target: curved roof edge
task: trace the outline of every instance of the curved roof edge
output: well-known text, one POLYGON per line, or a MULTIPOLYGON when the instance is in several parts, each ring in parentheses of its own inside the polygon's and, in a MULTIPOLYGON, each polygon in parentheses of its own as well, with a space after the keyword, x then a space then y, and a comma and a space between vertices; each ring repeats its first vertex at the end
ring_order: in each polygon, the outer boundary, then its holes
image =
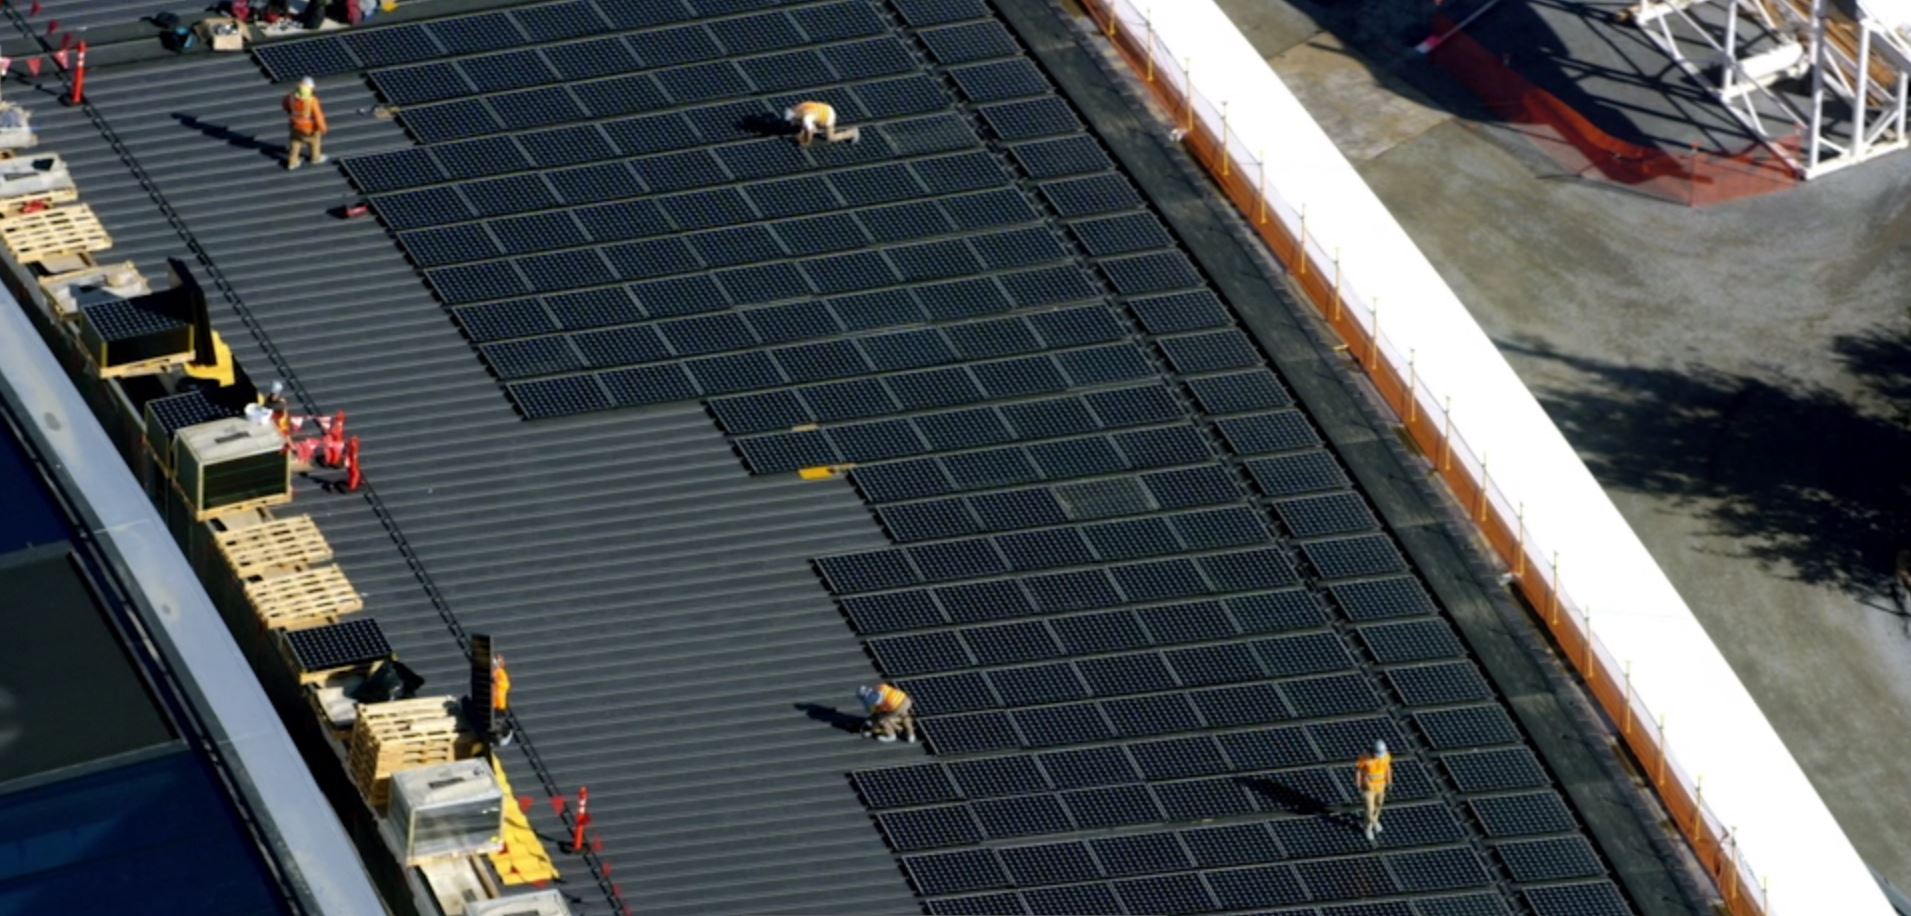
POLYGON ((205 722, 296 897, 307 911, 325 914, 372 914, 386 912, 355 849, 201 584, 95 417, 41 340, 40 334, 13 296, 0 289, 0 400, 14 410, 78 513, 119 574, 159 648, 205 722))
POLYGON ((1164 59, 1192 61, 1195 93, 1229 107, 1228 126, 1242 149, 1264 150, 1266 194, 1298 206, 1308 203, 1308 233, 1324 248, 1340 251, 1348 285, 1370 300, 1387 300, 1386 334, 1397 348, 1416 352, 1418 377, 1429 389, 1452 398, 1454 431, 1492 460, 1493 479, 1503 493, 1525 501, 1527 535, 1556 549, 1579 572, 1565 585, 1582 606, 1600 607, 1600 638, 1617 657, 1631 663, 1635 694, 1673 721, 1672 754, 1686 770, 1703 775, 1705 803, 1733 826, 1746 860, 1771 880, 1780 901, 1807 901, 1820 912, 1890 916, 1894 912, 1870 871, 1753 698, 1605 491, 1459 298, 1296 97, 1213 0, 1183 0, 1150 8, 1150 41, 1164 59))

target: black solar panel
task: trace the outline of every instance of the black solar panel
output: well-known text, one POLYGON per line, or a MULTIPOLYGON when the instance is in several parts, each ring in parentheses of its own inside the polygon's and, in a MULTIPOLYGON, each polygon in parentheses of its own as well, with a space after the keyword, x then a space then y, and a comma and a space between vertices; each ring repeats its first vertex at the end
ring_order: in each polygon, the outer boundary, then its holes
POLYGON ((940 625, 945 621, 929 593, 925 591, 910 591, 841 598, 842 607, 859 633, 868 634, 908 630, 940 625))
POLYGON ((1575 823, 1561 798, 1554 792, 1539 792, 1530 794, 1468 799, 1468 803, 1488 834, 1493 837, 1536 835, 1567 832, 1575 829, 1575 823))
POLYGON ((1031 885, 1054 884, 1093 880, 1101 877, 1099 870, 1084 846, 1078 843, 1056 843, 1043 845, 1006 848, 999 851, 1002 860, 1016 884, 1026 886, 1031 885))
POLYGON ((1361 676, 1350 675, 1337 675, 1285 682, 1279 688, 1296 715, 1305 718, 1352 715, 1377 711, 1381 704, 1361 676))
MULTIPOLYGON (((1138 784, 1081 789, 1063 793, 1062 797, 1078 826, 1086 830, 1120 827, 1159 821, 1164 817, 1147 788, 1138 784)), ((1058 787, 1067 784, 1086 785, 1138 778, 1124 757, 1118 758, 1084 756, 1063 758, 1061 754, 1042 757, 1044 767, 1058 787)), ((1095 750, 1120 754, 1118 747, 1095 750)))
POLYGON ((937 598, 954 622, 967 623, 1031 615, 1034 609, 1015 580, 997 580, 988 582, 970 583, 942 587, 935 590, 937 598))
POLYGON ((833 592, 846 593, 899 587, 916 584, 916 575, 901 551, 884 550, 820 558, 815 562, 833 592))
POLYGON ((947 768, 965 796, 972 798, 998 797, 1047 790, 1048 783, 1032 757, 1014 756, 957 761, 947 764, 947 768))
POLYGON ((1201 736, 1130 744, 1129 749, 1145 777, 1152 781, 1216 775, 1227 771, 1229 766, 1212 738, 1201 736))
MULTIPOLYGON (((919 715, 938 716, 992 709, 1000 705, 981 676, 972 672, 906 679, 899 685, 914 698, 919 715)), ((986 724, 967 728, 972 737, 983 735, 987 728, 986 724)), ((1005 748, 1015 746, 1012 733, 1005 748)))
POLYGON ((1016 707, 1045 703, 1055 703, 1088 698, 1087 690, 1069 665, 1063 664, 1046 664, 1028 667, 1012 668, 990 672, 988 679, 1007 706, 1016 707))
POLYGON ((520 46, 526 40, 507 13, 493 12, 431 22, 425 26, 437 42, 448 54, 469 54, 520 46))
POLYGON ((306 76, 318 77, 349 72, 360 68, 359 63, 347 49, 345 44, 337 38, 321 38, 308 40, 263 45, 255 50, 255 54, 275 81, 296 80, 306 76))
POLYGON ((929 719, 922 726, 932 747, 940 756, 1006 750, 1020 747, 1021 741, 1008 716, 1001 713, 983 713, 960 716, 948 716, 929 719))
POLYGON ((1115 696, 1173 689, 1177 684, 1161 656, 1152 652, 1128 655, 1086 659, 1076 662, 1077 668, 1098 696, 1115 696))
POLYGON ((1464 651, 1450 627, 1440 619, 1362 627, 1359 631, 1362 640, 1379 661, 1386 664, 1393 664, 1462 657, 1464 651))
POLYGON ((895 850, 905 852, 950 846, 974 844, 981 839, 981 830, 964 805, 950 805, 945 807, 929 808, 881 814, 878 820, 887 839, 895 850))
POLYGON ((1609 882, 1571 884, 1523 889, 1522 894, 1537 916, 1628 916, 1633 912, 1616 886, 1609 882))
POLYGON ((1372 858, 1359 858, 1300 864, 1294 867, 1316 901, 1383 896, 1397 892, 1396 885, 1379 859, 1372 858))
POLYGON ((1122 737, 1140 737, 1198 730, 1202 723, 1187 699, 1178 695, 1157 696, 1109 700, 1101 704, 1104 714, 1122 737))
POLYGON ((284 635, 289 656, 301 672, 318 672, 368 663, 391 657, 392 651, 376 620, 368 617, 362 617, 335 624, 301 630, 286 631, 284 635))
POLYGON ((998 893, 958 897, 948 897, 927 901, 928 912, 937 916, 996 916, 1002 914, 1017 916, 1025 912, 1017 895, 1010 893, 998 893))
POLYGON ((1550 780, 1530 748, 1520 747, 1461 753, 1448 754, 1441 757, 1441 763, 1459 790, 1465 794, 1544 788, 1550 780))
POLYGON ((889 808, 936 804, 959 801, 961 796, 942 768, 934 763, 875 770, 862 770, 851 774, 851 780, 867 805, 874 808, 889 808))
MULTIPOLYGON (((615 403, 620 406, 634 406, 686 400, 696 397, 698 391, 680 364, 663 364, 629 369, 622 369, 600 374, 599 378, 611 392, 615 403)), ((769 472, 766 467, 758 467, 757 473, 769 472)))
POLYGON ((507 390, 512 400, 527 419, 541 419, 606 409, 612 404, 611 399, 595 379, 589 376, 573 376, 508 385, 507 390))
POLYGON ((947 27, 921 30, 916 34, 928 47, 933 57, 940 63, 949 64, 1016 55, 1019 49, 1014 39, 1000 22, 989 20, 947 27))
MULTIPOLYGON (((989 850, 965 850, 932 855, 912 856, 904 859, 905 866, 915 884, 925 894, 939 894, 960 893, 1008 886, 1009 882, 989 850)), ((975 912, 972 910, 962 910, 958 912, 975 912)))
POLYGON ((1004 422, 994 410, 987 408, 975 408, 919 416, 914 419, 917 428, 935 450, 950 450, 980 447, 1009 441, 1013 436, 1004 422))
POLYGON ((937 632, 915 635, 888 637, 869 641, 870 648, 885 673, 894 676, 903 676, 942 672, 969 666, 972 659, 954 633, 937 632))
POLYGON ((1215 909, 1214 900, 1196 875, 1175 875, 1132 879, 1116 882, 1117 894, 1131 913, 1182 914, 1207 912, 1215 909))
POLYGON ((1128 611, 1112 612, 1055 618, 1051 620, 1051 626, 1068 652, 1075 655, 1129 650, 1149 645, 1148 637, 1134 617, 1128 611))
POLYGON ((1182 549, 1167 521, 1158 517, 1115 522, 1084 527, 1083 531, 1098 556, 1105 560, 1133 559, 1176 552, 1182 549))
POLYGON ((1227 638, 1236 635, 1234 626, 1220 603, 1208 601, 1165 605, 1140 609, 1135 611, 1159 646, 1227 638))
POLYGON ((1257 487, 1270 496, 1283 496, 1351 487, 1351 483, 1332 456, 1323 451, 1309 451, 1290 455, 1250 460, 1245 464, 1257 487))
POLYGON ((1072 829, 1067 815, 1058 799, 1050 795, 975 801, 972 808, 991 839, 1005 839, 1047 833, 1067 832, 1072 829))
POLYGON ((1325 625, 1327 620, 1324 610, 1312 594, 1299 589, 1268 594, 1232 598, 1225 602, 1244 632, 1280 632, 1311 628, 1325 625))
POLYGON ((1505 711, 1495 704, 1415 713, 1414 721, 1436 749, 1464 748, 1517 743, 1520 739, 1518 730, 1505 711))

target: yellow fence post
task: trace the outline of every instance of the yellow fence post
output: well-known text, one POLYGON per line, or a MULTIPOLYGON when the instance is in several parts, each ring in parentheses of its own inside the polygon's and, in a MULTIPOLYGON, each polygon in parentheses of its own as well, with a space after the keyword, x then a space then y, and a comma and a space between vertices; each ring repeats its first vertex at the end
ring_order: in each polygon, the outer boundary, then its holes
MULTIPOLYGON (((1263 148, 1257 158, 1258 183, 1256 209, 1256 221, 1258 225, 1265 225, 1267 221, 1266 162, 1266 153, 1263 148)), ((1303 246, 1301 253, 1300 273, 1304 276, 1306 267, 1306 253, 1303 246)))
POLYGON ((1341 315, 1341 283, 1342 275, 1340 250, 1337 246, 1334 252, 1334 278, 1332 288, 1332 298, 1330 323, 1338 323, 1341 315))
POLYGON ((1183 88, 1185 112, 1185 123, 1184 128, 1189 136, 1193 136, 1194 120, 1194 92, 1192 82, 1191 58, 1183 58, 1183 68, 1184 84, 1183 88))
POLYGON ((1559 620, 1558 615, 1560 592, 1559 563, 1559 556, 1557 551, 1552 553, 1550 566, 1552 575, 1549 584, 1549 608, 1548 612, 1549 624, 1553 629, 1557 630, 1559 620))
POLYGON ((1703 838, 1703 808, 1702 804, 1703 784, 1703 774, 1697 774, 1695 778, 1694 797, 1693 801, 1694 807, 1693 823, 1691 829, 1691 835, 1695 848, 1702 844, 1703 838))
POLYGON ((1112 5, 1107 9, 1108 15, 1107 20, 1106 35, 1112 39, 1116 37, 1118 28, 1118 5, 1112 5))
POLYGON ((1728 904, 1736 902, 1736 888, 1738 873, 1738 850, 1737 829, 1735 825, 1728 830, 1728 836, 1731 841, 1731 854, 1729 859, 1725 859, 1722 867, 1727 871, 1725 894, 1728 904))
POLYGON ((1151 84, 1155 81, 1155 68, 1154 51, 1155 47, 1154 32, 1152 26, 1152 10, 1151 6, 1145 14, 1146 40, 1144 53, 1146 64, 1145 81, 1151 84))
POLYGON ((1628 660, 1624 668, 1624 690, 1622 735, 1630 736, 1632 721, 1632 697, 1631 674, 1632 661, 1628 660))
POLYGON ((1409 430, 1417 418, 1417 350, 1410 348, 1409 353, 1409 376, 1406 393, 1408 405, 1407 423, 1409 430))
POLYGON ((1230 135, 1229 112, 1229 104, 1228 100, 1222 100, 1220 113, 1222 130, 1218 153, 1221 163, 1221 175, 1225 178, 1231 174, 1231 157, 1228 152, 1230 135))
POLYGON ((1371 324, 1369 331, 1369 341, 1367 359, 1367 368, 1370 374, 1377 369, 1377 358, 1378 342, 1380 338, 1379 306, 1379 297, 1376 296, 1370 305, 1371 324))
POLYGON ((1592 621, 1591 608, 1589 604, 1583 614, 1583 627, 1582 631, 1583 651, 1583 657, 1582 666, 1588 687, 1592 687, 1596 679, 1596 670, 1593 665, 1592 621))
POLYGON ((1516 540, 1515 578, 1523 578, 1526 566, 1524 515, 1524 505, 1522 501, 1516 508, 1517 529, 1516 540))
POLYGON ((1487 455, 1483 454, 1481 460, 1481 475, 1479 483, 1475 511, 1476 520, 1483 523, 1486 519, 1486 512, 1490 479, 1487 455))
POLYGON ((1303 203, 1300 210, 1299 223, 1299 238, 1297 246, 1297 259, 1299 263, 1298 272, 1300 276, 1305 276, 1307 264, 1306 245, 1308 236, 1307 213, 1307 205, 1303 203))
POLYGON ((1452 419, 1451 414, 1452 398, 1448 396, 1444 399, 1443 412, 1443 423, 1442 442, 1441 471, 1451 470, 1452 446, 1452 419))
POLYGON ((1659 757, 1655 785, 1663 791, 1669 755, 1669 742, 1666 735, 1667 729, 1667 716, 1662 712, 1658 718, 1658 747, 1659 757))

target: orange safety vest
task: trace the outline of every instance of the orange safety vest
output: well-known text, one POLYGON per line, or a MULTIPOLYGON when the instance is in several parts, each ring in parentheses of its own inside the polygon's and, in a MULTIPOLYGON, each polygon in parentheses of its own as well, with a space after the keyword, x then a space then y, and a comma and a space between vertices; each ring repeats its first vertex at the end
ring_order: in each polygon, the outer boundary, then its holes
POLYGON ((505 668, 500 665, 494 667, 492 683, 492 707, 499 712, 508 711, 508 695, 511 688, 510 678, 505 668))
POLYGON ((871 711, 878 714, 889 714, 897 711, 908 699, 907 694, 899 689, 885 683, 879 685, 877 689, 877 700, 871 711))
POLYGON ((1389 786, 1391 771, 1391 754, 1379 756, 1362 756, 1357 763, 1357 771, 1360 787, 1364 790, 1384 791, 1389 786))
POLYGON ((322 106, 316 95, 304 99, 295 92, 286 97, 283 104, 284 109, 288 114, 291 131, 302 136, 310 136, 327 132, 328 128, 322 106))
POLYGON ((814 123, 820 127, 827 128, 833 127, 836 121, 836 113, 832 106, 826 103, 814 101, 806 101, 796 104, 793 109, 800 123, 814 123))

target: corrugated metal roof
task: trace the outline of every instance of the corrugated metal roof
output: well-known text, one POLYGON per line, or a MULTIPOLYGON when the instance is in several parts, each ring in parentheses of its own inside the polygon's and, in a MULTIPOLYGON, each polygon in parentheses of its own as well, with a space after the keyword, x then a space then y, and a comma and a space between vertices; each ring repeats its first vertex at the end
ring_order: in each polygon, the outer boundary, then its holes
MULTIPOLYGON (((612 15, 712 22, 709 64, 651 65, 683 47, 680 26, 598 16, 596 4, 554 3, 520 27, 554 68, 580 37, 626 30, 637 54, 597 80, 644 72, 655 98, 634 84, 575 114, 603 126, 603 152, 535 144, 527 117, 502 97, 475 123, 445 107, 401 110, 397 123, 374 115, 378 100, 354 74, 321 80, 333 133, 325 141, 362 183, 373 155, 413 148, 401 124, 442 150, 452 134, 517 135, 533 160, 501 167, 536 176, 577 154, 635 163, 633 200, 663 200, 669 240, 718 207, 712 188, 744 187, 742 225, 775 225, 737 261, 773 266, 757 274, 717 270, 715 236, 693 235, 701 261, 644 261, 634 250, 493 220, 478 245, 443 249, 449 268, 509 271, 506 292, 433 273, 471 335, 571 343, 543 316, 529 329, 481 330, 479 300, 624 283, 683 269, 717 276, 715 314, 747 314, 756 335, 708 345, 758 354, 737 388, 758 398, 705 404, 578 369, 577 355, 526 368, 489 349, 496 371, 532 380, 511 395, 537 411, 538 378, 577 379, 586 397, 659 404, 524 422, 460 329, 378 222, 327 212, 362 196, 333 168, 277 169, 282 91, 244 57, 171 61, 98 71, 88 82, 95 118, 31 98, 44 147, 64 156, 118 243, 117 251, 158 274, 163 257, 194 244, 225 299, 214 318, 254 377, 294 379, 311 408, 346 411, 363 440, 371 500, 300 490, 400 656, 446 690, 463 684, 457 631, 489 631, 511 660, 525 741, 562 791, 590 787, 603 858, 631 909, 658 912, 894 911, 1085 905, 1117 893, 1131 911, 1450 897, 1418 912, 1475 912, 1558 897, 1628 909, 1598 857, 1575 859, 1579 828, 1530 811, 1557 803, 1544 770, 1528 770, 1523 739, 1263 358, 1020 46, 979 2, 900 0, 784 4, 809 18, 750 12, 774 3, 603 4, 612 15), (848 772, 923 762, 911 747, 862 744, 828 724, 875 673, 865 649, 924 700, 925 727, 939 759, 1027 756, 1076 744, 1113 749, 1143 769, 1122 780, 1167 809, 1141 820, 1094 810, 1049 757, 1010 815, 1003 805, 930 792, 861 798, 848 772), (1264 829, 1287 845, 1166 865, 1164 878, 1124 879, 1117 846, 1073 878, 1017 875, 1018 899, 993 850, 1040 839, 1073 842, 1172 831, 1215 821, 1264 829), (1403 759, 1402 802, 1425 829, 1395 833, 1384 862, 1336 814, 1354 749, 1387 734, 1403 759), (761 141, 735 122, 771 114, 756 83, 825 94, 867 118, 859 145, 790 156, 787 140, 761 141), (824 263, 798 251, 835 233, 870 231, 882 256, 824 263), (907 422, 846 422, 855 411, 799 384, 842 373, 876 381, 829 389, 907 422), (1484 854, 1512 834, 1566 845, 1537 864, 1484 854), (831 302, 777 337, 760 301, 831 302), (798 482, 799 464, 847 460, 864 465, 844 481, 798 482), (809 562, 821 560, 863 638, 847 626, 809 562), (507 251, 553 247, 585 254, 556 266, 507 251), (841 297, 866 285, 906 291, 884 302, 841 297), (1093 877, 1067 902, 1036 886, 1093 877), (803 224, 818 209, 856 213, 856 223, 803 224), (975 287, 931 287, 947 276, 984 277, 987 299, 975 287), (1019 615, 1029 625, 1012 632, 976 624, 1019 615), (935 200, 928 209, 881 210, 887 202, 935 200), (1141 737, 1187 734, 1172 752, 1141 737), (804 71, 810 46, 823 46, 822 70, 804 71), (598 108, 662 121, 622 124, 598 108)), ((434 172, 391 179, 373 204, 397 225, 411 184, 460 188, 418 212, 416 226, 480 221, 525 207, 586 216, 580 203, 434 172)), ((627 358, 656 368, 683 364, 706 392, 723 377, 685 354, 703 347, 678 318, 682 290, 615 320, 661 331, 672 347, 627 358)), ((311 51, 272 52, 288 76, 311 51)), ((406 235, 403 246, 421 262, 432 248, 406 235)), ((526 78, 512 68, 481 69, 502 82, 526 78)))

